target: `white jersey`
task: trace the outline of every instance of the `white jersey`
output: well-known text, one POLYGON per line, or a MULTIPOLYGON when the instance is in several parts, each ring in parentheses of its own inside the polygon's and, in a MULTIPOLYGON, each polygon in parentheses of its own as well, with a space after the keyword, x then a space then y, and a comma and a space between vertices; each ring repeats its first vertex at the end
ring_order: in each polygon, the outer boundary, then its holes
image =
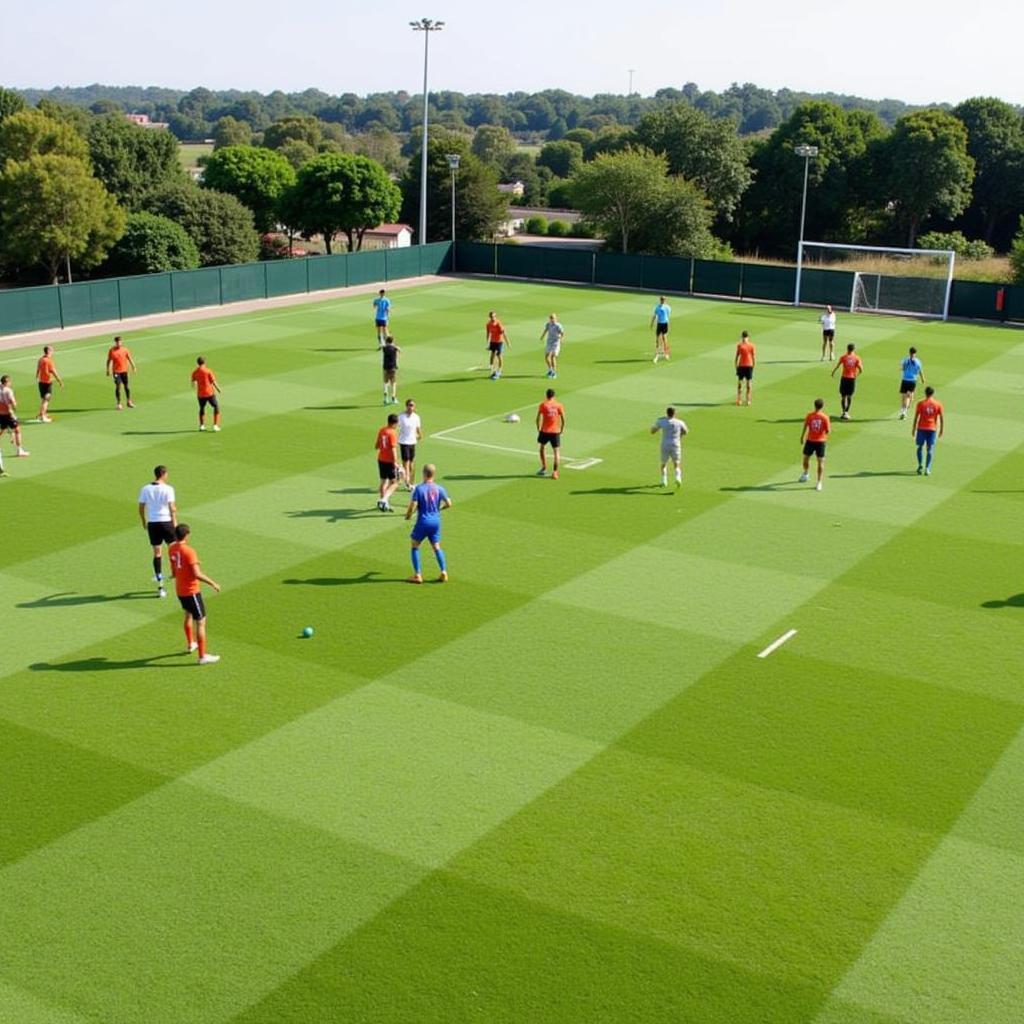
POLYGON ((836 325, 836 313, 824 313, 820 319, 823 331, 833 330, 834 332, 836 325))
POLYGON ((549 322, 545 324, 546 340, 546 347, 553 348, 559 345, 565 332, 559 322, 549 322))
POLYGON ((5 386, 0 389, 0 413, 5 414, 9 414, 13 413, 16 407, 15 397, 12 388, 5 386))
POLYGON ((420 417, 416 412, 409 413, 401 412, 398 417, 398 440, 399 444, 408 445, 413 445, 417 443, 418 437, 421 427, 421 422, 420 417))
POLYGON ((683 436, 688 433, 688 429, 684 421, 674 417, 670 418, 662 416, 653 425, 662 431, 662 447, 674 447, 679 445, 683 436))
POLYGON ((172 522, 173 518, 170 507, 175 501, 175 492, 173 487, 165 483, 154 482, 144 486, 140 491, 138 502, 145 505, 146 522, 172 522))

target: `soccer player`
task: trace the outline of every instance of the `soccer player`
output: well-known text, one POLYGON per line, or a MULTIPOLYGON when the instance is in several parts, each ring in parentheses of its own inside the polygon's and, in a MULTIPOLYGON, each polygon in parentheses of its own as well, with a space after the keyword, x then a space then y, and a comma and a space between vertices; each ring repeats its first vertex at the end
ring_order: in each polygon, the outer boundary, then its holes
POLYGON ((388 414, 387 424, 378 430, 375 442, 375 449, 377 456, 379 479, 379 496, 376 507, 383 512, 393 511, 388 500, 398 485, 398 458, 399 454, 397 435, 398 414, 388 414))
POLYGON ((925 389, 925 398, 917 403, 911 433, 915 436, 917 460, 917 475, 930 475, 936 440, 944 434, 944 411, 941 402, 934 398, 934 388, 928 385, 925 389), (922 465, 922 454, 925 447, 927 448, 926 464, 922 465))
POLYGON ((488 320, 485 326, 485 330, 489 355, 489 366, 491 370, 490 380, 496 380, 501 377, 503 369, 503 354, 504 346, 510 346, 510 342, 502 324, 497 317, 496 312, 492 310, 488 315, 488 320))
POLYGON ((453 506, 444 488, 435 483, 435 466, 427 463, 423 468, 423 481, 413 489, 405 517, 407 521, 416 513, 417 519, 410 534, 413 574, 409 579, 410 583, 419 584, 423 583, 421 559, 419 548, 424 539, 429 540, 440 570, 439 582, 448 582, 445 554, 441 547, 441 529, 440 512, 453 506))
POLYGON ((394 337, 387 333, 384 339, 384 343, 380 350, 382 357, 383 401, 383 405, 397 404, 397 385, 398 357, 401 350, 394 342, 394 337))
POLYGON ((391 302, 386 296, 386 289, 380 289, 378 296, 373 300, 374 316, 378 343, 378 347, 382 347, 389 332, 388 328, 390 316, 391 302))
POLYGON ((547 466, 545 446, 551 445, 553 457, 552 479, 559 479, 560 453, 560 442, 565 423, 564 408, 555 398, 555 390, 547 388, 545 400, 539 405, 536 417, 536 424, 538 431, 537 439, 539 447, 540 467, 536 475, 546 476, 547 466))
POLYGON ((919 379, 921 383, 926 384, 922 365, 917 356, 916 348, 910 347, 908 355, 901 362, 901 381, 899 390, 901 398, 901 405, 898 415, 899 419, 905 419, 919 379))
POLYGON ((36 376, 40 400, 38 419, 40 423, 51 423, 51 418, 47 415, 49 403, 52 395, 52 384, 55 379, 63 391, 64 383, 56 369, 52 356, 53 350, 51 346, 46 345, 43 350, 43 354, 37 362, 36 376))
POLYGON ((824 411, 824 399, 818 397, 814 402, 814 409, 806 415, 800 439, 803 449, 802 472, 798 482, 807 482, 809 477, 809 461, 812 454, 817 459, 817 471, 816 490, 821 492, 823 485, 824 465, 826 444, 830 430, 830 419, 824 411))
MULTIPOLYGON (((30 454, 23 446, 20 424, 16 414, 17 410, 17 401, 11 385, 11 376, 5 374, 0 379, 0 438, 6 430, 11 430, 12 440, 17 450, 15 454, 19 457, 26 457, 30 454)), ((0 471, 2 471, 2 464, 0 464, 0 471)))
POLYGON ((657 419, 650 429, 651 435, 661 430, 661 487, 667 487, 667 469, 669 461, 673 462, 675 474, 675 485, 677 489, 681 486, 682 479, 681 456, 681 439, 689 432, 685 422, 677 418, 675 408, 669 405, 664 416, 657 419))
POLYGON ((198 650, 198 665, 214 664, 220 660, 220 656, 206 652, 206 612, 200 585, 206 583, 219 593, 221 589, 219 584, 201 571, 197 553, 187 542, 191 528, 182 522, 174 528, 175 541, 169 547, 169 556, 175 580, 177 596, 184 611, 184 629, 187 645, 186 654, 198 650), (196 630, 193 639, 193 622, 196 630))
POLYGON ((152 550, 153 580, 157 585, 159 598, 166 597, 162 567, 162 550, 164 544, 171 545, 176 540, 174 530, 177 523, 176 498, 174 488, 167 482, 168 470, 165 465, 157 465, 154 469, 154 480, 141 488, 138 500, 138 513, 143 526, 147 531, 152 550))
POLYGON ((416 410, 415 402, 411 399, 406 399, 404 411, 398 415, 398 440, 405 481, 405 486, 408 491, 412 489, 411 481, 414 476, 416 446, 423 436, 420 417, 416 410))
POLYGON ((820 318, 822 329, 822 346, 821 361, 834 359, 834 343, 836 324, 836 315, 831 305, 826 305, 825 312, 820 318))
POLYGON ((660 357, 664 357, 667 361, 670 357, 670 349, 668 339, 669 326, 671 313, 671 308, 666 302, 665 296, 660 296, 659 301, 654 308, 650 325, 655 328, 655 351, 653 362, 657 363, 660 357))
POLYGON ((841 356, 832 371, 830 376, 834 377, 837 370, 842 370, 839 387, 842 413, 840 418, 845 421, 850 419, 849 411, 856 386, 857 378, 863 371, 862 361, 855 351, 854 343, 849 343, 845 354, 841 356))
POLYGON ((191 382, 197 393, 198 405, 199 431, 205 431, 205 412, 207 404, 213 409, 213 432, 219 432, 221 415, 217 396, 221 391, 212 370, 207 367, 204 357, 199 356, 196 361, 198 367, 191 373, 191 382))
POLYGON ((121 336, 115 336, 112 347, 108 351, 106 365, 106 376, 113 376, 115 387, 116 408, 119 412, 122 408, 121 397, 121 389, 123 385, 126 404, 128 408, 134 408, 134 404, 131 400, 128 369, 138 372, 129 349, 123 346, 121 336))
POLYGON ((541 339, 545 341, 545 360, 547 367, 546 377, 553 379, 557 377, 557 360, 560 353, 560 346, 564 336, 564 331, 557 318, 556 314, 551 313, 540 335, 541 339))
POLYGON ((746 406, 751 405, 752 397, 752 381, 756 358, 756 351, 748 332, 743 330, 740 341, 737 345, 735 357, 735 369, 737 380, 736 405, 741 405, 741 391, 745 381, 746 389, 746 406))

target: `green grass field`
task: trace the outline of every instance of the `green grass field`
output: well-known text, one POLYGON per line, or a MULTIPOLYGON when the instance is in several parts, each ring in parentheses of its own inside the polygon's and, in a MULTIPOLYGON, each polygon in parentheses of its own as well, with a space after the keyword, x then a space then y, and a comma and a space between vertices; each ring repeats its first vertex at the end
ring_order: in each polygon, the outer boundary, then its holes
MULTIPOLYGON (((676 298, 671 364, 651 365, 651 296, 486 280, 392 289, 403 395, 416 397, 428 436, 421 447, 455 500, 443 526, 452 582, 409 587, 407 525, 375 510, 374 432, 384 420, 369 295, 130 333, 137 409, 117 413, 103 367, 108 339, 60 342, 53 425, 26 425, 27 460, 5 453, 10 478, 1 481, 3 638, 0 655, 0 1020, 17 1024, 291 1022, 638 1022, 873 1024, 1019 1023, 1024 1002, 1024 743, 1022 525, 1024 340, 1010 329, 841 315, 837 342, 855 341, 865 364, 850 423, 835 422, 824 491, 798 484, 800 422, 819 393, 837 415, 836 383, 819 360, 817 312, 676 298), (225 587, 207 598, 213 667, 185 655, 177 601, 156 599, 135 497, 156 462, 165 462, 205 570, 225 587), (909 422, 896 421, 898 360, 915 343, 949 418, 931 478, 917 477, 909 422), (557 389, 568 411, 562 479, 537 479, 532 411, 546 387, 538 333, 551 309, 567 328, 557 389), (690 426, 681 491, 657 487, 658 441, 647 428, 673 402, 690 426), (199 434, 187 377, 202 353, 223 384, 224 432, 199 434), (755 403, 735 408, 732 350, 742 328, 759 344, 755 403), (488 308, 497 308, 514 342, 502 381, 486 379, 482 327, 488 308), (790 628, 799 632, 767 658, 756 655, 790 628)), ((34 415, 34 347, 0 354, 25 418, 34 415)))
POLYGON ((186 170, 198 166, 199 157, 208 156, 213 152, 213 145, 210 143, 183 143, 178 146, 179 158, 181 164, 186 170))

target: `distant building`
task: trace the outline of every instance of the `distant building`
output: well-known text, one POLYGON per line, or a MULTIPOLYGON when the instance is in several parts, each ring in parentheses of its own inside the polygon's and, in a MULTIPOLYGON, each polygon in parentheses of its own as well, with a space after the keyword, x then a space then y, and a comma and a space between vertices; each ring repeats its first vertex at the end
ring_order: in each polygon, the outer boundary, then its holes
POLYGON ((368 229, 363 236, 363 249, 390 249, 410 247, 413 233, 413 229, 409 226, 404 224, 382 224, 373 229, 368 229))
POLYGON ((126 113, 125 116, 129 121, 143 128, 166 130, 170 127, 168 122, 157 122, 151 121, 149 115, 142 113, 126 113))
POLYGON ((523 198, 525 187, 522 181, 517 180, 510 183, 499 183, 497 187, 499 193, 508 194, 516 198, 523 198))

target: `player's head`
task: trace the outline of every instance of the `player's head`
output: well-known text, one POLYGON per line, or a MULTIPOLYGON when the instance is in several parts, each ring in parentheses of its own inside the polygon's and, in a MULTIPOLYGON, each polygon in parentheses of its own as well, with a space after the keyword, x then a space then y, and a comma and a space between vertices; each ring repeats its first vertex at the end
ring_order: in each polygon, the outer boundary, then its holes
POLYGON ((175 538, 179 541, 184 541, 190 534, 190 526, 185 523, 178 523, 174 529, 175 538))
POLYGON ((557 316, 555 313, 551 313, 550 315, 549 313, 549 322, 553 323, 557 322, 557 316))
POLYGON ((392 335, 389 334, 385 336, 384 341, 385 345, 394 345, 394 339, 392 335))
POLYGON ((666 413, 667 417, 671 419, 675 416, 676 410, 674 406, 670 406, 666 408, 666 413))
POLYGON ((833 311, 833 306, 831 305, 826 305, 826 313, 831 314, 833 311))
POLYGON ((490 310, 488 314, 489 319, 493 321, 496 317, 496 313, 494 310, 490 310))
POLYGON ((745 341, 746 340, 748 340, 750 336, 748 331, 744 330, 741 333, 741 339, 745 341))
POLYGON ((546 398, 550 400, 555 397, 555 390, 550 388, 546 389, 546 398))
POLYGON ((423 466, 422 472, 424 480, 431 480, 435 477, 436 469, 434 465, 429 463, 423 466))
POLYGON ((853 353, 855 349, 855 345, 853 343, 849 343, 847 346, 847 352, 849 353, 853 353))
POLYGON ((666 297, 663 295, 659 297, 659 302, 663 305, 666 301, 666 297))
POLYGON ((113 338, 114 347, 120 347, 122 343, 122 337, 118 335, 113 338))
POLYGON ((202 366, 205 365, 205 358, 201 356, 196 358, 196 362, 198 366, 202 366))
POLYGON ((407 412, 413 412, 415 409, 415 401, 410 398, 405 401, 405 407, 407 412))
POLYGON ((926 386, 925 393, 926 397, 930 397, 934 395, 934 388, 931 386, 926 386))
POLYGON ((53 350, 51 345, 45 345, 43 349, 43 353, 45 356, 49 356, 53 350))
POLYGON ((816 398, 814 401, 814 410, 819 411, 823 409, 825 403, 823 398, 816 398))
POLYGON ((168 472, 168 468, 165 465, 159 464, 155 466, 153 471, 154 479, 159 481, 166 477, 168 472))
POLYGON ((393 413, 388 415, 387 422, 388 426, 393 426, 397 425, 398 421, 398 415, 393 413))
POLYGON ((7 386, 10 382, 10 376, 5 374, 0 379, 0 386, 7 386))
POLYGON ((386 291, 385 289, 380 289, 379 292, 379 296, 384 298, 386 291))
POLYGON ((909 355, 912 357, 916 355, 917 351, 918 350, 914 347, 910 347, 909 351, 909 355))

